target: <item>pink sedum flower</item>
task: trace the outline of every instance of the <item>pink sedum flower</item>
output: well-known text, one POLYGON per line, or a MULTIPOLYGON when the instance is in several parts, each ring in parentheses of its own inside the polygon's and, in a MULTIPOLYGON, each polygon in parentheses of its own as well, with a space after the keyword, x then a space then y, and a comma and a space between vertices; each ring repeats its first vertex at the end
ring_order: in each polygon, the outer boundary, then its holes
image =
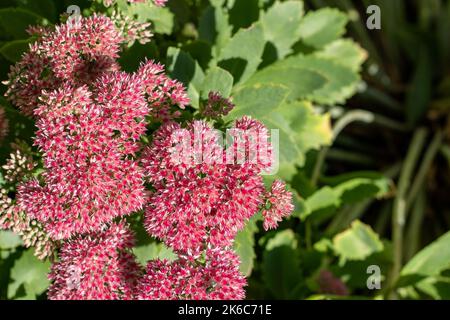
POLYGON ((255 167, 244 164, 228 164, 223 161, 213 161, 225 158, 225 151, 218 142, 216 133, 205 122, 195 121, 186 130, 182 130, 177 123, 168 123, 164 125, 155 133, 152 146, 144 153, 143 162, 147 177, 155 190, 150 196, 146 211, 145 225, 149 234, 162 240, 169 246, 180 252, 187 253, 196 256, 208 245, 224 247, 231 245, 237 232, 243 229, 247 221, 257 212, 263 203, 264 187, 262 179, 255 167), (203 142, 203 147, 210 151, 214 151, 212 155, 208 153, 198 165, 195 160, 180 163, 173 158, 174 153, 171 148, 178 142, 179 134, 184 135, 193 140, 197 138, 203 142))
MULTIPOLYGON (((231 146, 225 148, 215 130, 204 121, 192 121, 183 126, 173 121, 190 102, 185 87, 165 74, 163 66, 153 61, 144 61, 136 73, 130 74, 119 71, 118 54, 122 44, 149 40, 148 24, 138 24, 122 17, 110 18, 96 15, 57 26, 54 30, 39 27, 29 28, 29 33, 37 36, 38 40, 9 73, 7 98, 28 115, 34 116, 37 129, 34 143, 42 154, 43 172, 36 176, 32 157, 25 159, 15 154, 6 165, 6 181, 15 184, 20 183, 14 200, 3 189, 0 200, 0 227, 10 229, 22 235, 26 246, 37 246, 40 259, 51 256, 60 244, 59 260, 51 265, 49 299, 244 299, 245 278, 239 271, 239 259, 231 249, 237 232, 243 229, 250 218, 263 208, 264 229, 274 228, 280 220, 293 212, 292 195, 281 181, 275 181, 269 193, 265 190, 261 173, 273 166, 272 149, 267 128, 260 122, 247 117, 237 120, 231 132, 231 146), (150 235, 160 239, 178 255, 177 261, 150 261, 145 275, 131 253, 133 237, 126 223, 114 221, 145 208, 145 228, 150 235), (164 124, 152 135, 152 144, 142 153, 141 139, 147 133, 147 119, 164 124), (150 191, 145 190, 144 182, 148 182, 150 191)), ((212 92, 203 115, 212 118, 227 114, 233 107, 232 102, 212 92)), ((166 0, 154 0, 155 5, 163 6, 166 0)), ((115 0, 105 0, 105 5, 112 5, 115 0)), ((4 123, 4 116, 0 112, 0 126, 4 123)))
POLYGON ((133 236, 125 223, 111 225, 108 229, 83 236, 79 236, 64 244, 61 248, 58 262, 53 263, 49 277, 51 283, 48 293, 48 297, 53 300, 107 300, 132 299, 134 290, 141 273, 139 265, 135 262, 134 257, 130 252, 134 242, 133 236))
POLYGON ((30 45, 30 49, 16 65, 12 66, 7 83, 8 88, 6 95, 9 100, 20 108, 22 112, 28 115, 33 115, 33 110, 39 103, 39 98, 43 90, 51 91, 66 83, 73 85, 89 84, 103 73, 118 70, 119 66, 116 61, 121 44, 124 39, 111 20, 104 16, 93 15, 87 18, 81 18, 79 23, 61 24, 53 31, 43 28, 34 28, 29 31, 41 35, 36 43, 30 45))
POLYGON ((142 82, 147 101, 150 108, 150 114, 155 120, 166 121, 178 117, 180 113, 179 109, 184 109, 190 102, 184 87, 180 82, 171 79, 165 75, 163 66, 150 60, 142 63, 138 71, 138 74, 142 82))
POLYGON ((20 210, 20 209, 8 195, 7 191, 4 189, 0 189, 0 229, 11 230, 22 238, 23 244, 27 248, 34 247, 34 253, 37 258, 42 260, 49 257, 53 256, 55 252, 55 245, 43 228, 42 224, 32 219, 24 212, 20 210))
POLYGON ((240 273, 239 268, 240 261, 236 254, 229 250, 217 249, 211 249, 206 252, 205 258, 205 262, 202 264, 182 258, 174 262, 162 261, 158 260, 149 262, 146 273, 138 286, 137 295, 138 299, 145 300, 177 300, 181 299, 198 300, 235 300, 245 298, 245 294, 244 287, 246 283, 245 277, 240 273))
POLYGON ((151 41, 153 34, 149 28, 151 24, 149 23, 141 23, 125 15, 118 11, 114 11, 111 18, 124 37, 124 41, 130 46, 134 44, 135 41, 137 41, 141 44, 145 44, 151 41))
POLYGON ((264 219, 263 226, 265 230, 273 229, 277 228, 279 222, 284 218, 289 216, 293 212, 294 208, 292 197, 292 193, 286 190, 286 185, 283 181, 277 180, 272 184, 271 190, 267 196, 267 203, 269 207, 262 212, 264 219))
POLYGON ((38 130, 36 134, 35 142, 44 154, 44 166, 46 170, 43 174, 44 183, 33 180, 19 187, 18 205, 32 218, 44 224, 50 236, 55 240, 66 239, 77 233, 84 233, 100 230, 104 224, 117 217, 127 215, 142 208, 146 198, 146 194, 143 184, 143 172, 134 160, 127 156, 137 151, 139 137, 145 130, 144 118, 147 110, 138 81, 131 76, 119 73, 101 77, 94 94, 85 87, 74 89, 69 86, 48 94, 42 98, 43 104, 35 110, 38 130))
POLYGON ((209 118, 219 118, 228 114, 234 107, 234 105, 231 100, 223 97, 217 92, 210 92, 208 95, 208 99, 205 104, 200 111, 202 116, 209 118))

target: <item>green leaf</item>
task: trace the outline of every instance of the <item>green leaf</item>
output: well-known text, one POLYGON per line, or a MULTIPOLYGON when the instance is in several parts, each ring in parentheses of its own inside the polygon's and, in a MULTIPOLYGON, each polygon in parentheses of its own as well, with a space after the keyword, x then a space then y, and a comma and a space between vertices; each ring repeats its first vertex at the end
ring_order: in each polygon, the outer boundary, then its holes
POLYGON ((291 247, 289 248, 295 249, 298 247, 298 243, 294 232, 290 229, 285 229, 287 230, 280 231, 276 233, 274 237, 268 240, 265 248, 267 252, 268 251, 271 251, 279 247, 286 246, 291 247))
POLYGON ((313 54, 318 57, 331 59, 340 64, 356 72, 360 71, 362 64, 367 58, 367 52, 357 43, 350 39, 339 39, 328 44, 320 51, 313 54))
POLYGON ((341 204, 341 200, 336 192, 330 186, 325 186, 317 191, 312 195, 305 200, 306 209, 300 217, 303 220, 316 213, 326 209, 331 209, 336 210, 341 204))
POLYGON ((333 177, 322 178, 323 182, 334 187, 334 190, 343 203, 350 204, 358 202, 371 197, 381 198, 391 191, 392 181, 384 176, 384 175, 377 172, 362 171, 360 172, 354 172, 333 177))
POLYGON ((414 279, 413 283, 426 277, 433 277, 438 276, 441 272, 450 268, 450 232, 448 232, 415 255, 404 267, 401 272, 400 277, 399 286, 402 286, 414 279))
MULTIPOLYGON (((380 267, 381 274, 380 275, 382 281, 385 281, 392 267, 392 258, 393 254, 392 250, 392 246, 388 241, 383 241, 383 250, 373 254, 363 260, 349 260, 342 264, 336 264, 330 267, 331 272, 338 277, 345 280, 346 285, 350 288, 367 290, 367 280, 370 275, 367 271, 368 266, 375 265, 380 267)), ((384 287, 383 282, 381 287, 384 287)))
POLYGON ((9 285, 8 290, 8 298, 36 299, 36 297, 42 294, 47 288, 49 284, 49 280, 47 278, 47 274, 49 271, 50 264, 48 261, 44 262, 38 260, 34 255, 33 250, 28 250, 23 252, 22 256, 16 261, 11 271, 11 277, 12 281, 9 285), (25 296, 16 296, 21 286, 25 291, 25 296))
POLYGON ((307 97, 308 95, 321 88, 326 84, 327 79, 316 71, 303 68, 297 64, 297 62, 289 58, 276 63, 256 73, 244 84, 245 86, 249 85, 278 84, 287 87, 290 91, 287 99, 289 102, 301 99, 307 97))
POLYGON ((254 238, 255 234, 258 230, 255 219, 251 219, 247 224, 244 230, 240 231, 235 238, 234 249, 239 256, 241 261, 240 269, 241 273, 247 277, 250 276, 253 269, 254 263, 256 256, 254 249, 255 242, 254 238))
POLYGON ((5 8, 0 10, 0 27, 10 36, 15 39, 25 39, 29 37, 25 30, 31 25, 37 25, 44 19, 38 15, 33 12, 20 8, 5 8))
POLYGON ((229 21, 234 26, 233 30, 236 31, 240 29, 249 27, 252 23, 257 21, 259 17, 259 0, 247 0, 243 1, 234 1, 233 5, 229 11, 229 21))
POLYGON ((231 74, 227 71, 218 67, 212 67, 207 73, 202 86, 201 95, 202 99, 207 99, 210 91, 219 92, 223 97, 227 98, 230 96, 233 84, 233 78, 231 74))
POLYGON ((24 53, 29 50, 30 39, 26 40, 16 40, 10 41, 4 44, 0 49, 0 54, 1 54, 9 61, 14 63, 20 60, 23 54, 24 53))
POLYGON ((262 29, 260 25, 255 25, 247 29, 241 29, 232 37, 222 49, 218 58, 218 66, 230 72, 233 76, 235 80, 235 83, 241 83, 248 79, 257 69, 262 60, 262 56, 264 48, 265 41, 262 29))
POLYGON ((55 22, 55 20, 57 17, 57 10, 55 4, 55 2, 51 0, 16 0, 17 3, 19 7, 23 8, 47 18, 50 20, 55 22))
POLYGON ((336 61, 331 59, 308 55, 309 56, 299 55, 284 60, 277 64, 279 68, 290 68, 294 67, 300 72, 304 72, 308 71, 325 78, 325 82, 318 88, 312 91, 308 87, 308 91, 304 90, 299 96, 298 98, 306 98, 317 103, 331 105, 339 103, 343 103, 355 93, 360 79, 359 75, 336 61))
POLYGON ((299 255, 297 249, 297 244, 295 240, 295 235, 293 231, 288 229, 277 233, 275 237, 269 240, 263 255, 262 268, 262 273, 265 284, 276 300, 277 299, 294 299, 299 298, 298 293, 299 285, 303 279, 302 278, 299 255))
POLYGON ((13 249, 21 245, 22 243, 21 237, 11 231, 5 231, 1 230, 0 233, 0 249, 6 250, 9 249, 13 249))
POLYGON ((199 106, 200 90, 203 84, 205 77, 203 71, 199 65, 189 54, 184 52, 177 48, 171 47, 167 51, 168 61, 168 69, 172 77, 179 80, 186 86, 189 97, 191 101, 191 105, 198 109, 199 106))
POLYGON ((228 22, 228 13, 219 6, 209 6, 204 12, 200 18, 199 25, 199 39, 206 41, 212 46, 212 53, 213 57, 218 58, 221 51, 231 37, 232 33, 232 28, 228 22))
POLYGON ((144 265, 151 260, 159 259, 163 260, 165 259, 170 261, 174 261, 177 257, 175 253, 171 249, 167 248, 164 244, 154 242, 147 245, 140 246, 132 248, 138 262, 142 265, 144 265))
POLYGON ((429 277, 416 284, 416 288, 421 292, 424 293, 433 299, 438 300, 450 300, 450 278, 446 277, 429 277))
POLYGON ((126 14, 131 17, 135 19, 139 22, 145 22, 152 21, 152 30, 157 33, 170 35, 172 33, 174 26, 174 14, 166 7, 158 7, 150 2, 146 2, 142 3, 134 3, 130 4, 127 8, 126 14))
POLYGON ((277 2, 264 13, 260 20, 262 25, 265 39, 276 48, 276 61, 283 58, 292 52, 291 47, 300 39, 300 23, 304 12, 303 9, 303 2, 296 1, 292 1, 281 2, 283 3, 277 2))
POLYGON ((329 8, 325 8, 315 11, 310 11, 302 20, 300 24, 300 34, 304 43, 315 48, 321 48, 333 41, 336 40, 344 34, 345 30, 345 26, 348 20, 346 15, 338 10, 329 8))
POLYGON ((348 260, 363 260, 368 257, 377 252, 381 252, 383 250, 384 246, 380 240, 378 235, 372 230, 370 226, 364 224, 358 220, 357 220, 352 223, 351 227, 333 238, 333 247, 336 254, 341 257, 341 262, 348 260))
POLYGON ((153 41, 144 45, 137 42, 135 42, 132 46, 123 51, 119 59, 119 62, 122 67, 124 71, 131 72, 135 72, 139 67, 141 63, 144 59, 156 59, 158 56, 158 49, 153 41))
POLYGON ((261 118, 277 109, 283 102, 287 96, 288 90, 287 88, 281 85, 271 84, 265 84, 261 85, 250 85, 241 87, 233 93, 233 101, 236 106, 227 117, 228 120, 232 120, 245 115, 249 115, 262 120, 261 118))

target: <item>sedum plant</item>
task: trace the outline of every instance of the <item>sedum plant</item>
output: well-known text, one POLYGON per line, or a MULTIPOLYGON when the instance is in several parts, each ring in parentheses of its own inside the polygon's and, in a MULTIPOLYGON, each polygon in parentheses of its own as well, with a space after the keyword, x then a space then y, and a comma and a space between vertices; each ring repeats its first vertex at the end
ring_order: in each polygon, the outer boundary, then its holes
MULTIPOLYGON (((419 240, 415 238, 426 208, 426 196, 420 187, 437 153, 447 154, 440 130, 429 147, 406 202, 412 216, 405 237, 406 249, 399 254, 399 224, 393 223, 395 238, 391 243, 388 220, 406 194, 420 150, 426 142, 423 130, 417 130, 405 165, 379 155, 406 148, 392 148, 392 133, 405 134, 425 115, 424 99, 430 95, 429 51, 422 49, 417 58, 411 49, 407 56, 416 62, 412 86, 407 95, 406 125, 391 114, 400 112, 396 100, 405 84, 391 85, 385 74, 406 76, 408 67, 398 45, 406 48, 428 33, 444 37, 443 27, 433 32, 432 13, 439 10, 439 21, 444 21, 449 6, 435 0, 420 18, 425 33, 416 32, 401 18, 400 41, 384 29, 395 30, 402 6, 376 1, 383 8, 383 30, 367 34, 360 3, 350 1, 252 0, 117 0, 41 1, 8 0, 0 4, 0 73, 6 85, 0 88, 0 147, 1 153, 0 250, 0 299, 225 299, 260 298, 293 299, 420 298, 423 293, 436 299, 444 297, 448 286, 448 236, 443 236, 420 252, 419 240), (381 270, 371 290, 367 283, 374 266, 381 270), (70 5, 79 5, 82 17, 66 11, 70 5), (381 64, 383 55, 391 57, 386 68, 381 64), (257 161, 238 161, 254 155, 257 161), (347 27, 358 43, 348 38, 347 27), (379 41, 384 50, 375 50, 379 41)), ((433 94, 433 117, 441 117, 446 87, 445 77, 433 94)), ((439 58, 444 59, 446 47, 441 40, 439 58)))
MULTIPOLYGON (((54 27, 35 27, 28 29, 37 39, 10 70, 5 97, 24 114, 32 117, 37 127, 34 140, 41 166, 35 164, 32 156, 25 154, 23 160, 13 154, 5 176, 15 194, 12 198, 6 190, 2 191, 1 227, 23 234, 25 246, 37 246, 36 254, 40 258, 52 258, 48 295, 49 299, 241 299, 245 297, 245 278, 239 271, 239 257, 231 250, 235 236, 255 214, 261 210, 266 229, 275 228, 282 217, 289 216, 293 210, 292 195, 281 180, 275 181, 270 191, 265 189, 261 173, 271 165, 271 148, 266 127, 256 120, 246 117, 236 120, 233 128, 238 131, 228 149, 224 149, 212 124, 220 119, 221 112, 213 114, 214 121, 181 119, 181 111, 191 102, 182 84, 166 76, 163 66, 152 61, 144 61, 135 73, 122 72, 117 60, 121 47, 128 39, 108 16, 94 14, 89 17, 70 20, 54 27), (146 269, 140 265, 132 252, 134 236, 125 217, 143 212, 145 228, 149 235, 162 241, 175 255, 175 261, 155 259, 148 261, 146 269), (200 145, 200 149, 186 151, 181 162, 176 162, 177 147, 183 138, 189 138, 187 148, 200 145), (238 157, 243 151, 244 161, 223 161, 232 151, 238 157), (255 145, 246 134, 251 130, 257 133, 258 139, 255 145), (254 160, 244 156, 253 150, 259 152, 254 160), (149 125, 158 125, 159 129, 150 131, 149 125), (263 158, 263 149, 270 153, 263 158), (23 174, 15 175, 22 168, 23 174)), ((212 93, 208 105, 232 104, 217 93, 212 93)))

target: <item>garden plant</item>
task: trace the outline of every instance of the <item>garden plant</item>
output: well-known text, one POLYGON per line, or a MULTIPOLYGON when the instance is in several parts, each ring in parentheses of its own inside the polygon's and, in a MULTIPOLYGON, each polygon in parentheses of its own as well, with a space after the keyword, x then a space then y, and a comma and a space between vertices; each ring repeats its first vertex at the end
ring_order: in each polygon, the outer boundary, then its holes
POLYGON ((365 299, 450 299, 450 0, 368 0, 1 0, 0 9, 0 299, 116 300, 365 299))

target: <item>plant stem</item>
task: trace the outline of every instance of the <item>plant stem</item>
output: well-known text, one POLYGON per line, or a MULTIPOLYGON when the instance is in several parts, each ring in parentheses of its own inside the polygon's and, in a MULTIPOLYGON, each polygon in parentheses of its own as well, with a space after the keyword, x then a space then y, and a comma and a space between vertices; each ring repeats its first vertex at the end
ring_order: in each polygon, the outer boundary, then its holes
POLYGON ((424 128, 420 128, 416 130, 409 148, 401 173, 398 185, 397 195, 394 201, 392 220, 392 233, 394 250, 393 257, 393 267, 391 275, 391 280, 390 284, 391 288, 391 298, 397 298, 394 289, 393 291, 394 286, 398 279, 402 267, 403 247, 403 233, 406 216, 406 197, 412 174, 424 145, 427 134, 427 130, 424 128))
POLYGON ((435 135, 429 147, 426 152, 418 172, 415 178, 407 198, 406 206, 406 210, 408 213, 411 206, 416 199, 418 193, 422 187, 426 179, 426 177, 429 171, 433 161, 439 151, 440 147, 442 143, 442 134, 439 130, 435 135))
MULTIPOLYGON (((354 122, 359 121, 367 123, 376 123, 388 128, 395 130, 408 131, 408 127, 405 125, 396 121, 380 115, 377 115, 369 111, 365 110, 356 109, 348 112, 338 120, 334 126, 333 131, 333 142, 345 128, 345 127, 354 122)), ((318 180, 325 160, 330 148, 325 146, 319 153, 313 172, 311 181, 313 185, 317 185, 318 180)))
POLYGON ((414 202, 414 206, 412 209, 410 221, 409 220, 407 231, 405 238, 407 245, 405 252, 405 259, 409 260, 419 251, 419 247, 421 236, 420 232, 426 209, 426 195, 425 188, 420 188, 417 198, 414 202))
MULTIPOLYGON (((333 129, 333 142, 340 133, 346 126, 355 121, 361 121, 371 123, 374 119, 374 115, 370 112, 362 110, 353 110, 348 112, 342 117, 337 121, 333 129)), ((321 149, 313 172, 312 179, 312 184, 317 185, 321 170, 327 154, 329 149, 328 147, 321 149)))

